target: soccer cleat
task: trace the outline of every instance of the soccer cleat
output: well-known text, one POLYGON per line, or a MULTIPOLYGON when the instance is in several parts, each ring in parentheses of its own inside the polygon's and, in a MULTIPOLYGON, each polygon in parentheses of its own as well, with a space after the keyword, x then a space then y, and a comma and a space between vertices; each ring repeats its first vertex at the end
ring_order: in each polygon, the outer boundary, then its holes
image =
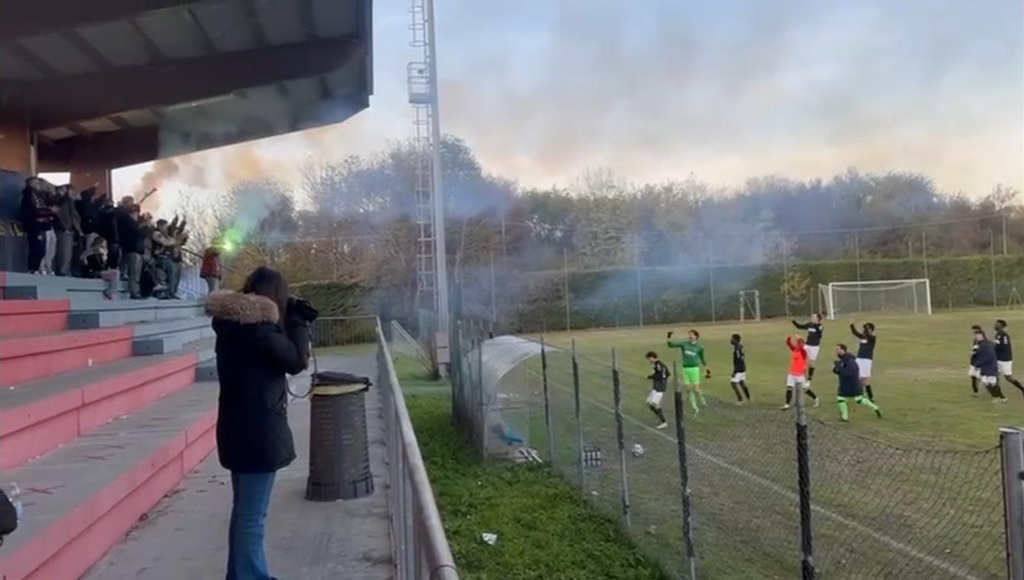
POLYGON ((668 426, 669 425, 665 422, 663 422, 654 427, 657 429, 666 429, 668 426))
POLYGON ((820 399, 815 398, 814 401, 813 407, 817 409, 820 405, 820 399))
POLYGON ((875 409, 874 411, 876 415, 877 418, 881 419, 882 417, 882 413, 880 409, 875 409))
POLYGON ((739 406, 741 406, 745 404, 745 401, 736 401, 734 404, 734 405, 739 406))
POLYGON ((785 404, 778 409, 783 410, 787 410, 791 408, 791 405, 789 404, 785 404))
POLYGON ((1004 397, 1002 398, 997 398, 992 400, 992 403, 995 404, 1006 403, 1007 399, 1004 397))

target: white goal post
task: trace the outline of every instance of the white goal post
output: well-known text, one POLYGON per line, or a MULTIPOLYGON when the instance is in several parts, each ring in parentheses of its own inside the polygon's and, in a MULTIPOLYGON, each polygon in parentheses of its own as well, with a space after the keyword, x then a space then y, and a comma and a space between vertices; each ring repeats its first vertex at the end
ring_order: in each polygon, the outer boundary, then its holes
POLYGON ((850 316, 867 312, 878 312, 896 314, 932 314, 931 293, 929 278, 915 279, 860 281, 845 281, 819 285, 822 309, 830 320, 842 316, 850 316))

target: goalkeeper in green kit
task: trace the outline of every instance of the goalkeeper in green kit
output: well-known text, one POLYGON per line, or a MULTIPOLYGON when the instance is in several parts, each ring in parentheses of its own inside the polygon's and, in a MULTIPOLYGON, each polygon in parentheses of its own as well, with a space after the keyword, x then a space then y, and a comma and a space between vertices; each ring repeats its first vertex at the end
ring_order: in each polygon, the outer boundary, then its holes
POLYGON ((678 348, 682 356, 682 371, 681 375, 683 384, 686 390, 689 402, 695 414, 699 413, 701 406, 706 406, 706 401, 700 389, 701 373, 701 368, 704 368, 704 378, 711 378, 711 372, 706 363, 704 346, 699 343, 699 332, 691 329, 688 333, 688 339, 684 341, 680 340, 674 340, 672 331, 667 332, 667 345, 672 348, 678 348))

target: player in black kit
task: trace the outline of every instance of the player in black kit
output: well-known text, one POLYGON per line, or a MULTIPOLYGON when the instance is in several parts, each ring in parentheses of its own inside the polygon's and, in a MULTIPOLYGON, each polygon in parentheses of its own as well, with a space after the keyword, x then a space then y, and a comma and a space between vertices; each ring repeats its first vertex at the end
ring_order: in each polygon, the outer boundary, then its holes
POLYGON ((860 332, 851 320, 850 327, 851 333, 859 340, 859 344, 856 359, 859 370, 860 381, 868 398, 874 402, 872 386, 872 372, 873 358, 876 344, 875 327, 871 322, 864 323, 860 332))
POLYGON ((823 335, 822 314, 814 313, 808 322, 803 324, 799 323, 795 320, 790 321, 797 329, 806 330, 807 334, 804 343, 808 364, 806 385, 809 389, 813 378, 815 369, 815 363, 823 335))
POLYGON ((667 427, 667 421, 661 405, 664 394, 667 388, 667 384, 670 373, 667 366, 660 360, 656 352, 650 351, 646 353, 646 358, 652 366, 652 372, 647 378, 652 381, 652 387, 645 402, 658 419, 659 423, 655 428, 664 429, 667 427))
POLYGON ((972 394, 977 395, 979 391, 978 387, 978 383, 981 376, 977 363, 977 356, 979 341, 976 334, 982 332, 981 325, 973 325, 971 328, 973 337, 972 342, 969 368, 968 372, 971 382, 972 394))
POLYGON ((741 343, 741 336, 738 334, 733 334, 730 341, 733 347, 733 373, 731 379, 731 385, 737 398, 737 405, 742 405, 745 401, 750 402, 750 394, 747 386, 745 382, 747 368, 746 367, 744 346, 741 343))
POLYGON ((999 374, 1003 375, 1006 380, 1024 394, 1024 385, 1017 379, 1013 377, 1012 364, 1013 359, 1012 344, 1009 334, 1006 331, 1007 323, 1003 318, 995 321, 995 349, 999 374))

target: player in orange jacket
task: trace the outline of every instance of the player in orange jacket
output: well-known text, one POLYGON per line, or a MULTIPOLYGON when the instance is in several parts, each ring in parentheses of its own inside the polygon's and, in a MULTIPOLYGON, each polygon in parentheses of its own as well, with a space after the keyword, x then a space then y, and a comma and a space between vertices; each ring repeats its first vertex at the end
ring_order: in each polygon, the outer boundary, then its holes
POLYGON ((795 388, 802 388, 806 394, 812 398, 815 407, 819 406, 820 402, 816 394, 809 388, 806 376, 808 357, 803 339, 796 335, 791 335, 786 337, 786 344, 791 353, 791 358, 789 370, 787 377, 787 387, 785 403, 780 409, 786 410, 791 408, 795 388))

